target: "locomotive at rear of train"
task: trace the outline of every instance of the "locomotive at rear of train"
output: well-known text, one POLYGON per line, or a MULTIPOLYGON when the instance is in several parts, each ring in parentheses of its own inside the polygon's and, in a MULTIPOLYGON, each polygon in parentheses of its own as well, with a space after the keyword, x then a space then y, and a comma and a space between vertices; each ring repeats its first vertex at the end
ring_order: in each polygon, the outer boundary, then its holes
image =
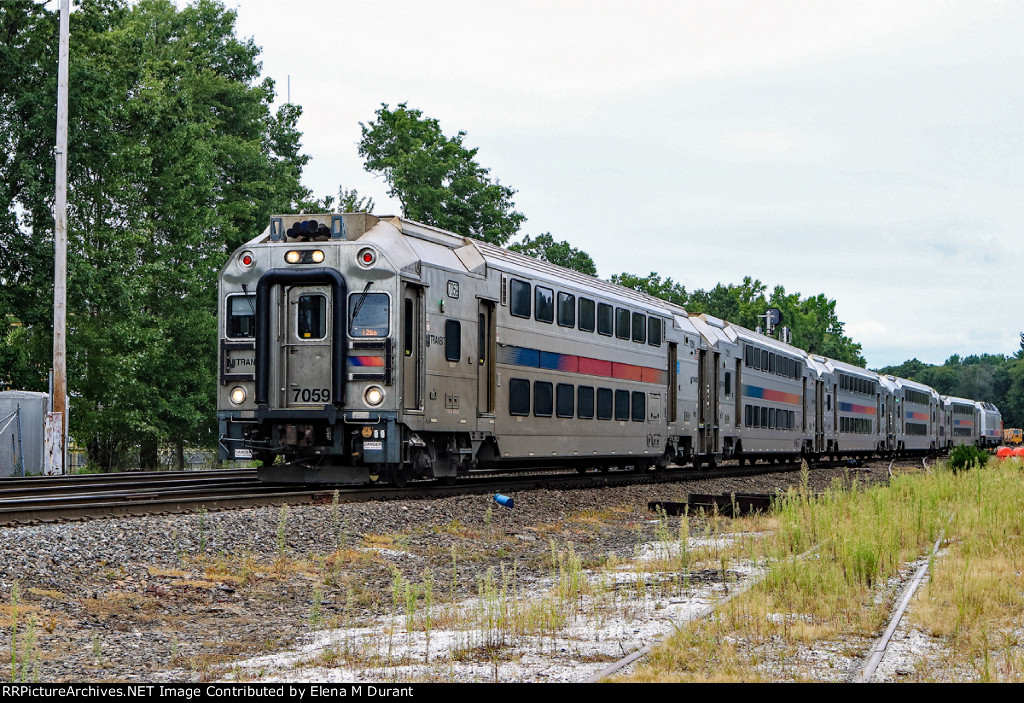
POLYGON ((767 336, 706 315, 690 315, 683 309, 652 296, 409 220, 358 213, 273 217, 269 228, 232 255, 219 278, 220 365, 218 403, 221 459, 260 460, 263 480, 303 483, 354 484, 383 481, 401 485, 413 477, 451 480, 477 469, 559 466, 661 468, 671 463, 713 466, 724 459, 747 461, 940 451, 959 443, 988 444, 1002 429, 998 411, 991 404, 942 397, 926 386, 813 355, 767 336))

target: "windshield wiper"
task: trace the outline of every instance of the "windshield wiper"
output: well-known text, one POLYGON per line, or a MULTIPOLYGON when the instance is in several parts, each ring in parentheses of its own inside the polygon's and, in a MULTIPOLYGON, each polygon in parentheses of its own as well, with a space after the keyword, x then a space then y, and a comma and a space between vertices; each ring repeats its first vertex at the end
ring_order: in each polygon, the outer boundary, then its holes
POLYGON ((373 283, 373 281, 369 281, 366 285, 352 313, 352 318, 355 319, 358 317, 358 313, 366 299, 370 287, 373 283))

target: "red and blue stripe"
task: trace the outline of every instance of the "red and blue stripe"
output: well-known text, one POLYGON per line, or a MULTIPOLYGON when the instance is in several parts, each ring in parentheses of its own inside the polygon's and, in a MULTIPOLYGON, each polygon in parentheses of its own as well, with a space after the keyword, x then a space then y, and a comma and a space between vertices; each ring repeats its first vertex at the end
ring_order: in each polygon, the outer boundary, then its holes
POLYGON ((568 354, 564 354, 514 346, 499 345, 498 362, 510 365, 579 374, 591 376, 656 384, 663 384, 667 382, 667 372, 660 369, 568 354))
POLYGON ((842 412, 873 416, 876 414, 876 408, 872 406, 866 406, 852 403, 840 402, 839 405, 839 410, 842 412))
POLYGON ((742 387, 743 395, 753 399, 760 399, 772 402, 776 402, 797 405, 801 404, 801 396, 797 394, 745 384, 742 387))

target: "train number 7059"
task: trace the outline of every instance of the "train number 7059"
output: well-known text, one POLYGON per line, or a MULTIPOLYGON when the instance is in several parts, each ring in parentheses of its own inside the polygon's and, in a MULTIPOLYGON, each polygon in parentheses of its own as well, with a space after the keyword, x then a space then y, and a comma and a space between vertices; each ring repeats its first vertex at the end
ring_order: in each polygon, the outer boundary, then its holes
POLYGON ((325 403, 330 401, 330 391, 326 388, 320 389, 296 388, 291 390, 294 394, 293 402, 318 403, 325 403))

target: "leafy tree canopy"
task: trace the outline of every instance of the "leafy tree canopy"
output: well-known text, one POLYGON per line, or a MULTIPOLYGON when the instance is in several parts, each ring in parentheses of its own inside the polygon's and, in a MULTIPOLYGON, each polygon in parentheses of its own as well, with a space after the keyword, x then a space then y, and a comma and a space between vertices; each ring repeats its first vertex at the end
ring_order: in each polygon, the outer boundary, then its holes
POLYGON ((962 357, 954 354, 941 365, 926 364, 916 359, 909 360, 901 364, 878 369, 878 373, 889 374, 923 383, 934 388, 941 394, 989 402, 999 407, 1005 427, 1024 427, 1024 359, 1012 356, 985 354, 962 357))
POLYGON ((550 233, 545 233, 534 237, 525 234, 523 240, 513 243, 509 246, 510 250, 520 252, 565 268, 571 269, 592 276, 597 276, 597 268, 589 254, 573 246, 566 241, 556 242, 550 233))
POLYGON ((358 154, 365 159, 364 167, 368 172, 381 174, 389 185, 388 194, 399 199, 405 216, 418 221, 503 246, 517 231, 526 217, 514 209, 514 190, 490 179, 489 170, 476 162, 477 149, 464 146, 465 132, 460 131, 453 138, 444 135, 437 120, 423 116, 422 112, 403 103, 393 110, 384 103, 376 113, 376 120, 361 125, 362 134, 358 154))
MULTIPOLYGON (((260 79, 259 47, 235 35, 235 13, 214 0, 198 0, 180 9, 168 0, 82 0, 71 15, 68 182, 68 356, 72 435, 100 465, 135 465, 126 452, 140 444, 152 448, 143 463, 152 463, 158 440, 214 445, 216 370, 216 280, 228 253, 261 229, 271 213, 288 211, 310 195, 298 181, 307 157, 299 153, 298 108, 287 104, 272 114, 273 82, 260 79)), ((16 387, 44 391, 52 346, 54 141, 58 13, 33 0, 6 0, 0 8, 0 137, 7 148, 0 157, 0 255, 3 261, 0 313, 13 314, 23 325, 0 337, 0 372, 16 387)))
POLYGON ((763 315, 768 308, 777 307, 782 313, 782 324, 792 329, 792 344, 809 352, 861 366, 866 364, 861 353, 861 346, 845 335, 843 322, 838 319, 835 310, 836 302, 821 294, 803 299, 799 293, 787 294, 782 286, 776 286, 768 296, 766 284, 747 276, 740 285, 716 285, 713 289, 687 292, 684 286, 653 272, 644 278, 625 273, 612 276, 613 282, 642 291, 681 306, 691 313, 705 313, 751 329, 763 324, 763 315))

